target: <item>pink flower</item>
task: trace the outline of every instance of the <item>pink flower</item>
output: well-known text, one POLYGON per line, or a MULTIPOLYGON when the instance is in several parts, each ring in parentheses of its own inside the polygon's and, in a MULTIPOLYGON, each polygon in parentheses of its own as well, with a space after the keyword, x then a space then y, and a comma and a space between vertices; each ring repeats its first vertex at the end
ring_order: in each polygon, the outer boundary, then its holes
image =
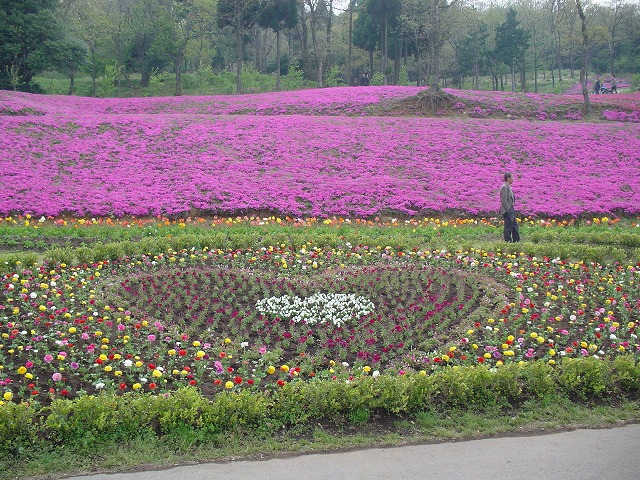
POLYGON ((53 373, 52 378, 53 381, 58 382, 62 380, 62 374, 58 372, 54 372, 56 373, 53 373))
POLYGON ((53 356, 49 354, 46 354, 43 359, 46 363, 50 363, 53 359, 53 356))

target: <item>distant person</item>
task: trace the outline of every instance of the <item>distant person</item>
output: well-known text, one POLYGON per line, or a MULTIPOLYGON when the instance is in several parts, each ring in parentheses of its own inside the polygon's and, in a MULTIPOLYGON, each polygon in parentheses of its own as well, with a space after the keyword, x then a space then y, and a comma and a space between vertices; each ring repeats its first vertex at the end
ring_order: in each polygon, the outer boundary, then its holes
POLYGON ((598 76, 594 85, 594 93, 599 95, 601 87, 600 77, 598 76))
POLYGON ((365 72, 364 77, 364 86, 369 86, 370 84, 370 82, 368 72, 365 72))
POLYGON ((616 76, 612 76, 611 85, 610 90, 611 88, 611 93, 618 93, 617 90, 617 81, 615 77, 616 76))
POLYGON ((504 228, 503 232, 504 240, 509 243, 518 242, 520 241, 519 228, 514 207, 515 199, 511 186, 513 182, 513 177, 511 173, 504 173, 504 183, 500 190, 500 212, 503 216, 504 220, 504 228))

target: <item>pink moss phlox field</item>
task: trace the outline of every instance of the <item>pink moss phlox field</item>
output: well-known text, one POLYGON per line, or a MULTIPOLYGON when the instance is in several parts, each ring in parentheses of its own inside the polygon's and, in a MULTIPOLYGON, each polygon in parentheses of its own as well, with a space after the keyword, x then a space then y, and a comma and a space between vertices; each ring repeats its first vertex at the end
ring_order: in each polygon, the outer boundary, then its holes
MULTIPOLYGON (((88 99, 37 96, 0 91, 0 111, 40 111, 40 115, 0 115, 0 190, 0 214, 25 213, 36 215, 177 215, 196 210, 223 215, 243 214, 254 211, 269 211, 298 216, 369 216, 381 213, 416 215, 450 211, 473 215, 498 213, 498 192, 504 170, 514 172, 517 207, 522 214, 554 217, 617 213, 634 214, 640 213, 640 124, 630 123, 596 123, 490 119, 402 118, 365 115, 367 105, 413 95, 419 90, 413 87, 327 89, 259 95, 225 97, 226 107, 220 103, 215 114, 207 113, 218 97, 189 97, 153 99, 88 99), (243 109, 250 104, 252 109, 273 109, 270 115, 225 115, 243 109), (277 115, 272 112, 299 108, 315 115, 277 115)), ((473 91, 476 97, 482 95, 498 104, 508 105, 509 95, 473 91)))
POLYGON ((304 113, 314 115, 364 115, 367 107, 395 99, 409 97, 423 91, 426 87, 389 86, 361 88, 342 87, 240 95, 195 96, 136 98, 99 98, 73 97, 54 95, 45 97, 27 94, 4 91, 0 91, 0 115, 7 114, 15 115, 72 114, 76 113, 102 115, 143 114, 203 114, 212 115, 245 114, 271 115, 304 113))

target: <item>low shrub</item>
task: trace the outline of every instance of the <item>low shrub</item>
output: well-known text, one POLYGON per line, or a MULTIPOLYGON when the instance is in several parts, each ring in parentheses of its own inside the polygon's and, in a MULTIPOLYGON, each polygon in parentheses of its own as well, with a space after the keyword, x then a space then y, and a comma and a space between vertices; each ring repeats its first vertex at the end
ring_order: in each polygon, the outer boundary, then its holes
POLYGON ((0 407, 0 455, 28 454, 41 439, 48 441, 42 448, 67 445, 84 452, 94 450, 104 443, 120 442, 137 438, 145 432, 162 438, 187 432, 191 442, 218 441, 225 433, 238 432, 272 434, 284 427, 310 428, 319 421, 340 425, 347 422, 360 423, 367 420, 374 412, 415 416, 423 411, 455 412, 482 412, 510 410, 530 399, 567 398, 584 402, 601 399, 606 395, 636 395, 640 390, 640 364, 631 356, 623 356, 611 361, 593 358, 567 358, 556 367, 540 362, 507 365, 491 369, 484 366, 453 367, 430 375, 370 376, 357 378, 352 381, 334 380, 314 380, 286 383, 263 392, 255 392, 246 390, 222 392, 210 400, 190 386, 165 395, 143 393, 85 396, 73 400, 57 399, 45 407, 23 403, 4 402, 0 407))

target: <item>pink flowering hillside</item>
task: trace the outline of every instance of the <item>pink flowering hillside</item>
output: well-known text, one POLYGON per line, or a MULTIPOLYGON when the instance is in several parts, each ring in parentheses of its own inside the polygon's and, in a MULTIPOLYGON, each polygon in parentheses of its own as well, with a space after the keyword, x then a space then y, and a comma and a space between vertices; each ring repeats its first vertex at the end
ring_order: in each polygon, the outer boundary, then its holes
POLYGON ((640 214, 640 124, 628 118, 638 106, 640 95, 608 96, 610 116, 591 123, 552 116, 549 105, 580 104, 571 96, 539 96, 481 92, 455 92, 456 99, 441 116, 402 115, 401 106, 412 104, 423 89, 414 87, 367 87, 325 89, 240 96, 116 99, 95 99, 0 92, 0 214, 65 215, 77 216, 183 214, 194 211, 220 215, 232 215, 263 211, 299 216, 370 216, 380 214, 421 215, 452 212, 464 215, 496 215, 502 172, 514 172, 518 210, 525 215, 576 216, 584 214, 640 214))

